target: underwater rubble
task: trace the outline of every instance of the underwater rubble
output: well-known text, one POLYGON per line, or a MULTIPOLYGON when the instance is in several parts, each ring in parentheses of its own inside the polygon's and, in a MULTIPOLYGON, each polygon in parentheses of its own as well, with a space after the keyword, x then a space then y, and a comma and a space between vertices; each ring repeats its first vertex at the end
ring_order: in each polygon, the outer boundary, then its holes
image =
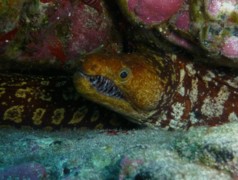
POLYGON ((230 123, 215 127, 202 127, 192 128, 187 131, 165 131, 161 129, 145 129, 128 131, 112 130, 101 130, 95 131, 89 130, 81 131, 73 130, 55 131, 53 132, 30 130, 2 129, 0 133, 0 179, 3 180, 11 173, 13 179, 17 178, 34 179, 83 179, 87 180, 92 179, 183 179, 236 179, 238 174, 238 123, 230 123), (24 168, 24 173, 21 172, 24 168))

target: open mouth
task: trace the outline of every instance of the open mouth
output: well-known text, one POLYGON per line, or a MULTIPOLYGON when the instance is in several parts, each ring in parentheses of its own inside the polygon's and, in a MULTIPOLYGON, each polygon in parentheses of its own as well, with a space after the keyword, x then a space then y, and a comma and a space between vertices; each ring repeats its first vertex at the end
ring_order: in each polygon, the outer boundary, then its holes
POLYGON ((88 79, 92 86, 99 92, 107 96, 119 98, 123 98, 122 92, 120 90, 111 80, 103 76, 97 75, 93 76, 85 74, 81 70, 80 75, 83 76, 88 79))
POLYGON ((118 87, 110 80, 102 76, 89 76, 88 78, 93 87, 97 89, 98 92, 99 90, 99 92, 104 94, 108 96, 112 96, 118 98, 122 98, 122 94, 118 87))

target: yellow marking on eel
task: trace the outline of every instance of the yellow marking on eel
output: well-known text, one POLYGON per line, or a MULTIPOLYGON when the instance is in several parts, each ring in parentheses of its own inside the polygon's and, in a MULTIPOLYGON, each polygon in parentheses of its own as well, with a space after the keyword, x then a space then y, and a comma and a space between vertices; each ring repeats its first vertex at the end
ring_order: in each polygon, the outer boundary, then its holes
POLYGON ((50 94, 48 94, 44 91, 41 91, 43 92, 39 95, 39 99, 41 99, 41 100, 50 102, 52 100, 52 96, 51 98, 50 94))
POLYGON ((116 127, 120 125, 121 124, 119 120, 118 122, 118 118, 117 120, 115 116, 114 118, 110 119, 109 123, 113 126, 116 127))
POLYGON ((51 83, 48 81, 44 80, 39 83, 44 86, 47 86, 51 83))
POLYGON ((102 123, 100 123, 96 125, 95 128, 96 129, 103 129, 104 127, 102 123))
POLYGON ((11 86, 16 87, 21 87, 27 84, 28 83, 24 81, 22 82, 17 83, 13 80, 12 82, 8 82, 8 84, 7 85, 11 87, 11 86))
POLYGON ((32 118, 33 122, 35 125, 39 125, 42 124, 42 119, 46 111, 46 109, 42 108, 37 108, 33 113, 33 117, 32 118))
POLYGON ((65 109, 63 108, 59 108, 55 110, 52 117, 52 124, 57 125, 61 124, 62 120, 64 119, 65 109))
POLYGON ((7 120, 14 121, 16 123, 21 123, 22 121, 22 115, 24 111, 24 106, 22 105, 15 105, 17 106, 13 106, 5 111, 4 114, 3 120, 7 120))
POLYGON ((0 129, 12 128, 11 127, 13 126, 9 125, 0 125, 0 129))
POLYGON ((91 117, 90 121, 93 122, 97 121, 100 116, 100 114, 98 110, 97 110, 95 111, 94 111, 91 117))
POLYGON ((1 105, 5 106, 9 105, 5 102, 1 102, 1 105))
POLYGON ((6 92, 6 88, 0 88, 0 96, 1 98, 3 94, 4 95, 6 92))
POLYGON ((32 94, 33 93, 33 89, 32 88, 28 88, 28 87, 24 89, 22 88, 18 89, 15 94, 16 97, 21 98, 26 98, 27 94, 32 94))
POLYGON ((77 124, 81 122, 84 118, 86 115, 88 111, 89 110, 85 107, 82 107, 80 108, 74 113, 72 119, 67 123, 69 124, 73 124, 71 125, 76 124, 77 124))
POLYGON ((57 87, 61 87, 64 86, 67 82, 66 81, 62 81, 57 83, 56 84, 55 86, 57 87))

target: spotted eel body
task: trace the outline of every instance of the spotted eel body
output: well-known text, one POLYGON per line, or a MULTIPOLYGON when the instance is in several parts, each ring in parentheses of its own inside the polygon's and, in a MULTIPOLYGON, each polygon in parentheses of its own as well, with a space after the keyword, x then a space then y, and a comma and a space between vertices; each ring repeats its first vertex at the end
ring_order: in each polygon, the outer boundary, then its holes
POLYGON ((71 76, 44 76, 12 74, 6 74, 0 73, 0 127, 10 126, 23 127, 44 128, 49 130, 70 127, 98 129, 103 128, 116 128, 131 127, 133 126, 125 122, 123 126, 121 123, 126 121, 119 117, 113 113, 109 112, 103 108, 92 103, 79 96, 73 85, 71 76))
POLYGON ((106 54, 102 54, 92 55, 84 59, 80 69, 75 75, 74 80, 78 92, 87 98, 122 114, 136 123, 143 124, 154 127, 160 126, 169 129, 187 129, 192 126, 205 125, 213 126, 232 121, 238 121, 238 76, 233 72, 220 70, 193 63, 184 58, 173 55, 167 56, 161 56, 154 53, 148 53, 146 54, 120 54, 116 55, 106 54))

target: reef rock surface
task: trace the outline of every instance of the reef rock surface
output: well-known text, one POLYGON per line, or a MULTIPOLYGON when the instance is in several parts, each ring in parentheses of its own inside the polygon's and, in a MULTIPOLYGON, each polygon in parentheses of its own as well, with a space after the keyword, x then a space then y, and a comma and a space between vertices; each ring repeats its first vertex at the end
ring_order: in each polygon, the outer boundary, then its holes
POLYGON ((63 63, 67 61, 88 53, 103 46, 114 42, 116 36, 113 32, 113 25, 103 2, 104 1, 98 1, 95 3, 88 1, 81 1, 75 0, 71 1, 67 0, 60 1, 54 0, 37 0, 33 1, 23 0, 12 0, 10 1, 4 1, 0 2, 0 57, 7 59, 14 59, 18 61, 27 61, 35 62, 44 61, 59 62, 63 63))
POLYGON ((199 61, 209 63, 215 65, 219 65, 238 68, 238 52, 237 48, 238 44, 237 27, 237 19, 238 15, 237 11, 238 3, 234 0, 209 0, 205 1, 197 0, 119 0, 118 3, 124 15, 129 21, 131 25, 134 25, 133 30, 128 34, 135 34, 131 37, 136 43, 141 42, 150 46, 150 48, 154 48, 158 50, 173 51, 175 47, 179 47, 188 51, 197 56, 204 55, 199 58, 199 61))
POLYGON ((52 132, 27 130, 5 129, 1 129, 0 136, 0 180, 4 179, 11 172, 13 177, 32 177, 35 173, 39 177, 49 179, 127 179, 223 179, 236 179, 238 175, 238 123, 229 123, 224 125, 215 127, 206 127, 192 128, 188 131, 179 131, 171 132, 158 129, 146 129, 127 131, 117 131, 111 130, 91 131, 69 130, 52 132), (24 173, 22 173, 21 169, 25 169, 24 173))

